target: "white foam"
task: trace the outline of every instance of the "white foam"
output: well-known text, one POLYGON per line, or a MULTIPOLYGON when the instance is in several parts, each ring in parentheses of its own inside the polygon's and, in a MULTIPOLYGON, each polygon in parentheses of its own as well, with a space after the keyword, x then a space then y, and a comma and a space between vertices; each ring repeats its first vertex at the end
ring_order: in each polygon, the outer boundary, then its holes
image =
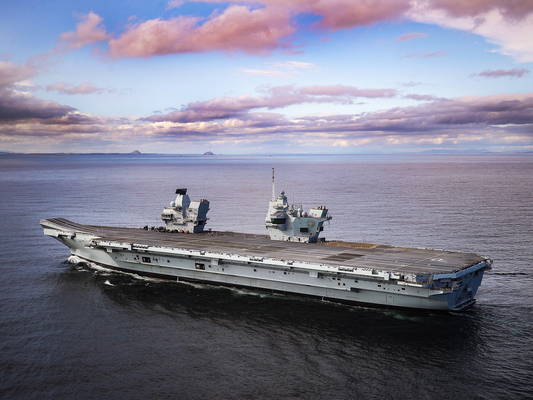
MULTIPOLYGON (((90 261, 86 260, 74 255, 72 255, 68 258, 68 262, 73 264, 77 264, 81 263, 85 264, 92 269, 97 270, 99 274, 104 276, 111 275, 117 273, 130 276, 136 279, 145 281, 150 282, 161 282, 161 279, 142 276, 132 272, 128 272, 116 270, 111 269, 90 261)), ((105 284, 110 284, 108 280, 105 284)))
POLYGON ((68 259, 67 261, 72 264, 77 264, 83 262, 84 260, 77 256, 73 255, 71 255, 68 259))
POLYGON ((206 286, 211 287, 218 287, 215 285, 203 284, 191 282, 185 281, 181 281, 180 279, 179 283, 182 284, 191 286, 197 288, 206 288, 206 286))
POLYGON ((86 260, 74 255, 73 255, 68 258, 68 262, 73 264, 77 264, 81 263, 86 265, 92 269, 94 269, 98 271, 100 275, 107 276, 107 275, 111 275, 115 271, 111 269, 87 260, 86 260))
POLYGON ((68 262, 72 264, 77 264, 82 263, 87 265, 91 268, 95 269, 99 271, 104 271, 108 273, 113 271, 111 269, 107 268, 92 262, 86 260, 74 255, 72 255, 68 258, 68 262))

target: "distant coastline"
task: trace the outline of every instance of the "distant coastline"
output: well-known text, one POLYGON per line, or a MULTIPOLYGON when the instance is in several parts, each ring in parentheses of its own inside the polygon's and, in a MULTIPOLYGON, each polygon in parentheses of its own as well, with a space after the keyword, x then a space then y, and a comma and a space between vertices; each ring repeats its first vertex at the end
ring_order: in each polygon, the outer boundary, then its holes
MULTIPOLYGON (((482 150, 440 150, 434 149, 418 152, 379 153, 339 153, 332 154, 322 153, 318 154, 312 153, 307 154, 296 153, 298 154, 286 153, 273 154, 276 156, 302 156, 325 155, 363 155, 367 156, 372 155, 457 155, 485 155, 494 154, 498 155, 525 154, 533 154, 532 150, 502 152, 498 152, 482 150)), ((40 156, 196 156, 200 157, 217 155, 221 156, 222 154, 215 154, 211 152, 199 153, 142 153, 136 150, 134 152, 126 153, 98 153, 100 152, 90 153, 60 152, 50 153, 29 153, 6 151, 0 151, 0 156, 13 155, 40 156)), ((257 153, 253 154, 225 154, 233 156, 272 156, 272 154, 263 153, 257 153)))
POLYGON ((99 155, 106 156, 104 155, 137 156, 143 155, 158 156, 199 156, 216 155, 211 152, 207 152, 202 154, 198 153, 171 154, 163 153, 142 153, 137 150, 129 153, 102 153, 98 152, 92 153, 84 153, 66 152, 44 153, 27 153, 7 151, 0 151, 0 155, 17 155, 40 156, 95 156, 99 155))

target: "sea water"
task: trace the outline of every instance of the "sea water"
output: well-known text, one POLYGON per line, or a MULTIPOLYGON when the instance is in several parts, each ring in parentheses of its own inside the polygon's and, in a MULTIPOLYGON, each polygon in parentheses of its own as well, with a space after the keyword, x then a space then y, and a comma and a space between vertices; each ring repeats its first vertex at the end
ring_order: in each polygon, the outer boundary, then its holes
POLYGON ((200 156, 114 155, 0 155, 0 368, 0 397, 9 399, 178 398, 254 399, 258 398, 405 399, 475 399, 528 398, 533 391, 533 155, 486 155, 200 156), (475 307, 465 313, 426 313, 347 306, 286 295, 155 280, 67 262, 69 249, 44 233, 38 223, 41 218, 64 217, 84 224, 140 227, 161 225, 160 212, 175 196, 175 188, 186 187, 192 200, 206 198, 211 202, 207 228, 265 234, 264 221, 271 193, 271 167, 275 167, 275 192, 285 191, 290 203, 308 208, 326 205, 334 218, 325 225, 324 238, 473 252, 494 258, 494 268, 484 276, 475 307))

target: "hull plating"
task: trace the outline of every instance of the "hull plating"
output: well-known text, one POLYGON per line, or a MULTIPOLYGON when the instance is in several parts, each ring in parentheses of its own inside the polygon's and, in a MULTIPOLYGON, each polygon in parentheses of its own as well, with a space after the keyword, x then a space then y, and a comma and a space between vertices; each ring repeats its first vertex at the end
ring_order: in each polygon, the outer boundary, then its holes
POLYGON ((88 261, 115 269, 147 276, 168 279, 202 281, 220 285, 239 286, 255 289, 292 293, 297 295, 310 296, 339 302, 373 306, 435 310, 461 310, 475 304, 474 297, 482 279, 483 271, 465 276, 461 287, 450 289, 433 289, 429 287, 406 285, 399 281, 387 281, 370 277, 358 277, 329 274, 316 274, 309 270, 285 267, 264 262, 233 262, 216 260, 197 256, 179 256, 164 253, 156 254, 135 250, 106 249, 90 247, 92 236, 79 234, 75 237, 60 236, 56 238, 70 248, 72 254, 88 261))

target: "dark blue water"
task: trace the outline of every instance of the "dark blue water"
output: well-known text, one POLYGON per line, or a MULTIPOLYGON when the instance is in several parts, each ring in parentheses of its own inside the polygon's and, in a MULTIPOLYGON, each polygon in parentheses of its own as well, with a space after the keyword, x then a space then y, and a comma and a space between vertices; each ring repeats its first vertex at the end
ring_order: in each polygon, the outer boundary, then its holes
POLYGON ((475 155, 234 157, 122 156, 0 156, 0 275, 0 397, 12 399, 132 398, 199 398, 463 399, 531 398, 533 391, 533 156, 475 155), (199 285, 137 279, 127 275, 67 263, 69 249, 42 233, 40 218, 65 217, 81 223, 132 226, 156 225, 163 206, 173 200, 176 187, 187 187, 193 199, 206 198, 211 201, 209 228, 264 233, 263 222, 271 192, 270 166, 276 167, 276 188, 307 208, 326 204, 334 217, 324 233, 326 238, 469 251, 494 257, 494 269, 484 277, 474 309, 462 314, 421 314, 403 311, 350 307, 306 299, 199 285))

